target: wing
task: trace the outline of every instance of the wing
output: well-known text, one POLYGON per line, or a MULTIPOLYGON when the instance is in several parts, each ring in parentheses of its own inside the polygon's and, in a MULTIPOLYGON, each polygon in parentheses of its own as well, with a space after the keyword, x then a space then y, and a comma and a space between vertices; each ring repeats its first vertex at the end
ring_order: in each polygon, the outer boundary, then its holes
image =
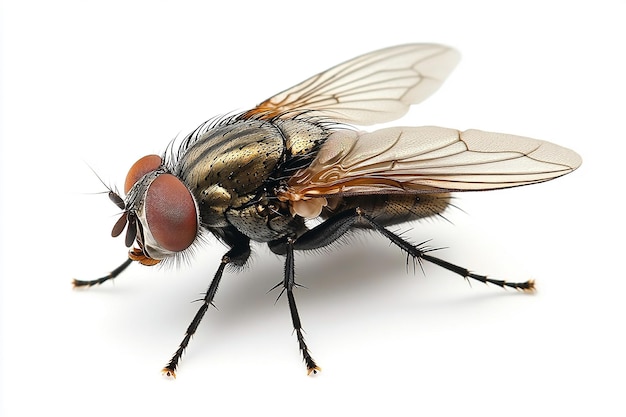
POLYGON ((412 193, 427 193, 499 189, 542 182, 567 174, 580 166, 582 161, 579 155, 573 151, 545 141, 505 134, 470 130, 464 132, 440 127, 395 127, 379 130, 371 133, 342 130, 333 132, 323 145, 311 165, 299 171, 289 180, 287 188, 279 195, 279 199, 297 202, 296 214, 309 212, 304 202, 309 201, 313 213, 321 207, 314 197, 327 197, 337 195, 412 193))
POLYGON ((246 113, 243 117, 254 117, 268 119, 303 111, 311 112, 315 115, 339 122, 361 125, 368 125, 390 121, 399 118, 407 112, 410 105, 420 102, 435 92, 459 61, 459 53, 450 47, 434 44, 407 44, 379 50, 358 57, 338 65, 268 99, 246 113))

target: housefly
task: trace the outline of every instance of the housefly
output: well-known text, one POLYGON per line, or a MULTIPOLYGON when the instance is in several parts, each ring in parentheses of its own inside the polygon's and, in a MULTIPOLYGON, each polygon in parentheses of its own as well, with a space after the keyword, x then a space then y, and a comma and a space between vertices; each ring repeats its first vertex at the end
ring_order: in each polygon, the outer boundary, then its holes
POLYGON ((500 189, 544 182, 574 171, 583 160, 573 151, 545 141, 518 136, 474 130, 461 131, 439 127, 390 127, 368 133, 351 127, 387 122, 403 116, 412 104, 420 102, 437 90, 459 60, 456 50, 437 44, 408 44, 375 51, 340 64, 266 100, 251 110, 205 122, 184 138, 178 146, 171 146, 161 155, 148 155, 138 160, 129 170, 124 186, 125 198, 110 188, 109 197, 123 213, 112 229, 112 237, 118 237, 126 228, 125 243, 130 249, 127 260, 105 277, 89 281, 74 280, 75 287, 94 286, 116 277, 134 261, 144 265, 162 264, 182 259, 209 233, 228 246, 198 310, 175 353, 162 371, 173 378, 179 361, 214 297, 226 266, 242 267, 251 255, 250 241, 266 243, 272 252, 285 257, 284 278, 275 286, 286 296, 299 348, 309 374, 320 370, 305 341, 294 294, 294 252, 323 248, 361 228, 381 233, 416 262, 430 262, 467 279, 532 292, 535 282, 508 282, 477 274, 434 256, 425 243, 415 245, 388 228, 393 225, 440 215, 449 206, 451 192, 500 189), (319 220, 313 227, 309 219, 319 220))

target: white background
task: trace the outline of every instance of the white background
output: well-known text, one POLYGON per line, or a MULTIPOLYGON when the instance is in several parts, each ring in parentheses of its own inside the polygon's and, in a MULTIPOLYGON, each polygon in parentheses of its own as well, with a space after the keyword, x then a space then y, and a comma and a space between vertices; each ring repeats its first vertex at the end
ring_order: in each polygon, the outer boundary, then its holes
POLYGON ((1 414, 9 416, 335 415, 624 416, 625 231, 623 208, 625 137, 625 3, 621 1, 370 2, 232 2, 34 1, 5 1, 2 7, 2 313, 1 414), (296 256, 297 280, 306 287, 296 294, 309 346, 324 372, 308 378, 298 352, 285 299, 265 292, 281 279, 282 261, 260 245, 249 268, 240 274, 226 273, 215 303, 191 343, 174 382, 161 377, 160 370, 173 353, 195 311, 225 248, 214 240, 203 247, 191 266, 168 271, 134 265, 113 283, 85 291, 72 291, 70 279, 100 277, 125 259, 123 240, 109 238, 118 209, 109 202, 89 165, 108 183, 120 186, 130 165, 142 155, 161 152, 171 139, 215 115, 249 108, 263 99, 341 61, 378 48, 406 42, 439 42, 459 48, 464 58, 438 94, 414 109, 397 124, 477 128, 547 139, 577 150, 585 160, 579 171, 549 183, 519 189, 461 195, 448 217, 454 224, 431 222, 401 227, 414 242, 433 238, 433 246, 448 247, 437 254, 474 270, 513 280, 537 279, 538 291, 534 296, 472 284, 428 264, 423 272, 406 272, 404 255, 375 235, 329 253, 296 256))

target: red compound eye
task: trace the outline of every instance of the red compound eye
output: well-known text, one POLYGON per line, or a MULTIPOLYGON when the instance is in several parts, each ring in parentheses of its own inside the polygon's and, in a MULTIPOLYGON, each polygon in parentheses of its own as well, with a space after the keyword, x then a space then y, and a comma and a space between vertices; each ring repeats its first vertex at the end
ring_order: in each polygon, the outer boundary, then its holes
POLYGON ((148 155, 143 157, 133 164, 128 173, 125 180, 124 187, 124 191, 126 195, 134 184, 142 178, 146 174, 153 171, 157 170, 162 164, 162 160, 160 156, 156 155, 148 155))
POLYGON ((198 225, 196 209, 192 195, 187 188, 176 176, 169 174, 162 174, 151 183, 146 194, 145 203, 145 212, 147 225, 154 238, 163 249, 175 252, 182 251, 191 245, 196 238, 198 225))

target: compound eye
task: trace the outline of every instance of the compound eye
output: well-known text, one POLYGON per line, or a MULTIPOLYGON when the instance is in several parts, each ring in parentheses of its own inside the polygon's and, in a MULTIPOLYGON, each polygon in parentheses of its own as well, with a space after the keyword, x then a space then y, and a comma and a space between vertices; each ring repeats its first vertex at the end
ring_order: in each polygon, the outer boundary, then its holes
POLYGON ((196 238, 198 226, 198 222, 195 203, 190 191, 176 176, 169 174, 162 174, 155 179, 148 188, 145 199, 145 212, 147 225, 157 243, 164 249, 174 252, 182 251, 191 245, 196 238))
POLYGON ((126 195, 136 182, 140 180, 144 175, 150 172, 157 170, 161 166, 162 160, 160 156, 156 155, 148 155, 143 157, 133 164, 128 173, 125 180, 124 187, 124 191, 126 195))

